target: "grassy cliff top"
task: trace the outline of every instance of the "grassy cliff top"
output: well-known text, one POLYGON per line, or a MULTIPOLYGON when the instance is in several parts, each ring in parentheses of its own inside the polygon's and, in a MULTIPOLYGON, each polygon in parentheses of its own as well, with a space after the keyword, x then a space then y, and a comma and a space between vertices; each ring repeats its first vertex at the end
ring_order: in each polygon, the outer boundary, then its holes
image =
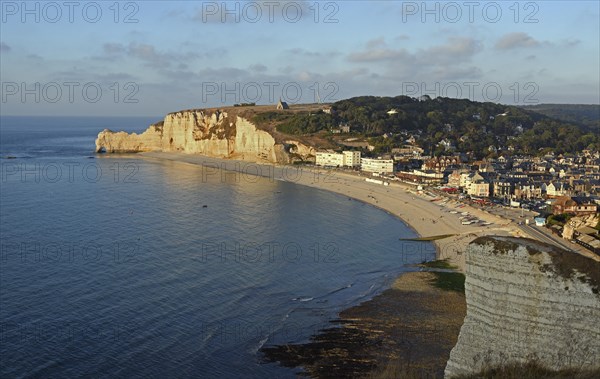
POLYGON ((249 118, 262 113, 271 112, 292 113, 315 112, 331 105, 329 104, 288 104, 290 109, 282 110, 277 110, 276 105, 264 105, 242 106, 233 106, 213 107, 189 109, 182 110, 168 113, 172 114, 184 112, 189 112, 202 111, 206 113, 212 113, 219 111, 231 112, 245 118, 249 118))
POLYGON ((515 250, 520 246, 525 247, 530 255, 535 255, 543 253, 547 253, 551 258, 552 264, 543 265, 540 269, 542 271, 549 271, 566 279, 577 279, 590 285, 594 293, 600 296, 600 262, 582 255, 573 251, 569 251, 535 240, 526 238, 491 236, 484 236, 474 240, 470 245, 485 245, 492 244, 494 247, 494 253, 507 253, 508 251, 515 250))

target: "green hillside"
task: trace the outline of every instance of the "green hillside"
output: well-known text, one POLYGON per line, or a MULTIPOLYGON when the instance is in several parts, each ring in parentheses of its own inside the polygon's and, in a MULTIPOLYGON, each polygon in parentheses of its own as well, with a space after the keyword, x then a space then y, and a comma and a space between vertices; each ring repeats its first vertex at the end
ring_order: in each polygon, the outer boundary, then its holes
MULTIPOLYGON (((540 113, 537 109, 490 103, 475 102, 466 99, 438 98, 420 100, 406 96, 388 97, 362 96, 339 101, 331 105, 332 115, 321 112, 258 115, 256 120, 277 118, 278 130, 288 134, 305 135, 328 131, 341 124, 350 124, 353 136, 367 138, 377 148, 376 153, 390 151, 393 147, 405 144, 411 136, 415 139, 415 143, 424 149, 426 153, 441 154, 449 151, 470 152, 476 157, 493 156, 499 154, 528 154, 539 155, 551 151, 558 153, 576 153, 585 149, 600 150, 600 136, 593 124, 593 108, 586 106, 566 106, 560 115, 568 114, 567 109, 572 109, 572 121, 563 120, 540 113), (439 143, 443 140, 451 146, 445 147, 439 143)), ((556 106, 543 108, 545 113, 549 113, 549 109, 560 109, 556 106)))

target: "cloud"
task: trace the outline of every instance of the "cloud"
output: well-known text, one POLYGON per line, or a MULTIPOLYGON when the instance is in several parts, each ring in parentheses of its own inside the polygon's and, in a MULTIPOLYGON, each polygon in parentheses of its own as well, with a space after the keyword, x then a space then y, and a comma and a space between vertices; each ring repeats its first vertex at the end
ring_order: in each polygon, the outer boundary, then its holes
POLYGON ((580 44, 581 42, 581 40, 579 39, 569 38, 562 41, 561 40, 561 45, 565 47, 574 47, 580 44))
POLYGON ((304 71, 297 75, 297 78, 301 81, 309 81, 314 80, 314 77, 310 72, 304 71))
POLYGON ((183 53, 179 53, 163 52, 156 49, 153 45, 142 43, 137 43, 131 42, 128 46, 118 43, 106 43, 102 46, 104 55, 93 58, 100 60, 114 60, 120 57, 126 57, 135 58, 145 62, 147 66, 157 68, 167 68, 176 63, 181 70, 181 64, 196 59, 199 55, 191 52, 183 53))
POLYGON ((443 65, 434 69, 429 76, 430 79, 438 80, 446 82, 451 81, 459 81, 465 78, 469 78, 469 80, 474 80, 482 78, 483 74, 482 70, 478 67, 472 66, 468 67, 443 65))
POLYGON ((110 54, 108 55, 124 53, 126 49, 122 44, 114 43, 105 43, 103 46, 103 50, 105 54, 110 54))
POLYGON ((49 75, 54 79, 52 80, 57 82, 64 81, 83 82, 84 80, 88 80, 93 75, 90 70, 90 67, 83 65, 78 65, 76 64, 70 67, 60 67, 58 71, 53 72, 49 75))
POLYGON ((282 74, 287 75, 291 74, 294 70, 294 67, 290 65, 286 65, 285 67, 281 67, 277 70, 282 74))
POLYGON ((396 50, 385 47, 380 47, 378 48, 371 48, 361 52, 352 53, 348 56, 348 60, 352 62, 368 62, 389 61, 393 61, 405 59, 412 59, 412 56, 404 49, 400 49, 396 50))
POLYGON ((169 65, 169 56, 163 53, 159 53, 154 46, 147 44, 137 44, 134 43, 130 44, 127 52, 129 56, 131 56, 139 59, 145 61, 148 65, 156 67, 165 67, 169 65))
POLYGON ((446 44, 435 46, 424 50, 418 54, 421 61, 431 62, 434 61, 450 63, 460 61, 468 61, 473 55, 482 50, 482 44, 478 41, 474 39, 466 37, 450 37, 446 44))
POLYGON ((288 53, 296 55, 307 55, 311 53, 305 50, 306 49, 298 48, 292 48, 285 51, 288 53))
POLYGON ((268 70, 267 66, 260 64, 254 64, 249 67, 250 69, 251 70, 257 72, 264 72, 268 70))
POLYGON ((454 63, 458 61, 468 61, 473 55, 482 50, 482 46, 480 42, 474 39, 466 37, 450 37, 445 44, 419 50, 415 53, 410 53, 405 48, 395 49, 388 47, 383 38, 378 38, 367 42, 365 50, 349 54, 348 60, 352 62, 367 62, 398 61, 411 62, 415 64, 431 64, 435 65, 443 63, 454 63))
POLYGON ((517 48, 538 47, 541 43, 530 36, 526 33, 520 32, 516 32, 507 34, 500 38, 494 47, 499 50, 508 50, 517 48))
POLYGON ((11 47, 5 43, 4 42, 0 42, 0 51, 5 53, 11 51, 11 47))
POLYGON ((285 51, 286 53, 299 56, 319 58, 332 58, 336 56, 340 55, 340 53, 333 51, 326 52, 316 51, 312 51, 306 50, 302 48, 293 48, 285 51))
POLYGON ((172 84, 178 83, 184 87, 183 83, 187 83, 189 85, 192 81, 196 81, 201 78, 195 73, 185 69, 186 68, 179 68, 176 70, 172 70, 168 69, 160 70, 160 73, 169 79, 172 84))
POLYGON ((220 82, 224 81, 224 78, 231 80, 235 80, 239 81, 240 79, 249 78, 249 72, 245 70, 233 67, 220 67, 218 68, 205 68, 199 71, 198 75, 204 79, 202 80, 212 80, 220 82))
POLYGON ((122 82, 129 81, 133 81, 137 78, 127 73, 119 72, 117 73, 113 73, 99 74, 96 76, 100 81, 105 82, 115 82, 122 81, 122 82))
POLYGON ((383 37, 378 37, 380 38, 373 39, 367 42, 366 45, 367 49, 381 48, 387 46, 383 37))
POLYGON ((387 44, 379 38, 368 42, 363 50, 354 52, 347 56, 348 61, 356 64, 361 63, 370 65, 372 71, 362 77, 356 78, 357 82, 366 77, 370 78, 368 84, 365 88, 370 88, 376 92, 381 93, 398 94, 404 82, 425 82, 435 87, 434 83, 440 83, 442 86, 447 83, 480 80, 484 77, 484 72, 474 59, 483 49, 483 45, 481 41, 475 38, 458 36, 450 36, 442 43, 411 50, 399 47, 403 44, 394 37, 391 37, 395 44, 387 44))

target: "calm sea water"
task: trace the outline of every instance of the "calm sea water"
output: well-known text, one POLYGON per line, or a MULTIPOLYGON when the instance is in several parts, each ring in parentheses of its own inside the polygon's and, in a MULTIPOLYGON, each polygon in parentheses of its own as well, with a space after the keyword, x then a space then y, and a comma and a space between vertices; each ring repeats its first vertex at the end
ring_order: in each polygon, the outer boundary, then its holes
POLYGON ((415 236, 402 222, 384 212, 340 195, 265 178, 223 181, 220 175, 206 175, 202 167, 181 163, 142 159, 134 155, 109 157, 94 155, 94 138, 101 129, 141 131, 159 118, 0 118, 0 152, 2 171, 0 198, 0 377, 226 377, 294 377, 295 371, 262 362, 260 346, 305 341, 345 308, 367 299, 382 291, 408 264, 435 257, 432 246, 426 244, 417 254, 406 254, 400 237, 415 236))

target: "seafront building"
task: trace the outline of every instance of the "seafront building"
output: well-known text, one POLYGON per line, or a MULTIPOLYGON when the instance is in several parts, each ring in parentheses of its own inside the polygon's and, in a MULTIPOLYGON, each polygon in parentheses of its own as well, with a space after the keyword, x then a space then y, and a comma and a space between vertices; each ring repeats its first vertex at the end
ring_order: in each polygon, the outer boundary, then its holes
POLYGON ((426 170, 414 169, 411 171, 401 171, 395 174, 400 180, 407 183, 418 184, 438 185, 442 183, 444 179, 444 174, 433 170, 426 170))
POLYGON ((383 174, 390 173, 394 173, 394 163, 393 159, 379 159, 361 158, 361 170, 367 172, 383 174))
POLYGON ((344 154, 332 152, 317 152, 316 155, 316 162, 315 162, 317 166, 330 167, 339 167, 343 166, 344 162, 344 154))
POLYGON ((345 151, 343 152, 344 158, 344 166, 353 167, 357 167, 361 166, 361 153, 358 151, 345 151))
POLYGON ((357 167, 361 165, 361 153, 358 151, 343 151, 342 153, 338 153, 331 151, 327 151, 325 152, 317 152, 315 164, 318 166, 329 167, 357 167))

